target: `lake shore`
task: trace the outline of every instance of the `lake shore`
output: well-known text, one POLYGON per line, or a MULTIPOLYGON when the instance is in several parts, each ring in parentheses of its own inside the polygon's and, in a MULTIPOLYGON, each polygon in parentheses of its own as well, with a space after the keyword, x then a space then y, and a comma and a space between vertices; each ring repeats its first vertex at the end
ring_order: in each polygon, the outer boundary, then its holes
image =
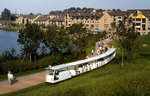
POLYGON ((0 27, 0 30, 7 31, 19 32, 18 28, 6 27, 0 27))

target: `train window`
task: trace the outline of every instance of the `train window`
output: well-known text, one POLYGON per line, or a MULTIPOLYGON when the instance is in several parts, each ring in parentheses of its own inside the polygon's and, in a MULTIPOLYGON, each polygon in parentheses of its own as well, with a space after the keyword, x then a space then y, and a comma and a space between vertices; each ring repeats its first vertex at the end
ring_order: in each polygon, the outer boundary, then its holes
POLYGON ((53 70, 47 70, 46 73, 48 75, 53 75, 53 70))
POLYGON ((99 59, 97 60, 99 61, 103 61, 105 59, 103 58, 99 59))

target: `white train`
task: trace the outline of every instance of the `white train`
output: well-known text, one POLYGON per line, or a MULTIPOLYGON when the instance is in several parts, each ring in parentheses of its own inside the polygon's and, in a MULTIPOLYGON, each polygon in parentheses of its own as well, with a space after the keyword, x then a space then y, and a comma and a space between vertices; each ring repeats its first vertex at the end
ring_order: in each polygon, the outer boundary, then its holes
POLYGON ((115 57, 116 53, 116 49, 114 48, 109 48, 111 49, 107 50, 108 51, 100 55, 88 58, 83 60, 72 62, 67 64, 63 64, 51 67, 46 68, 46 75, 45 82, 51 83, 55 83, 68 79, 81 74, 92 70, 98 68, 107 64, 115 57))

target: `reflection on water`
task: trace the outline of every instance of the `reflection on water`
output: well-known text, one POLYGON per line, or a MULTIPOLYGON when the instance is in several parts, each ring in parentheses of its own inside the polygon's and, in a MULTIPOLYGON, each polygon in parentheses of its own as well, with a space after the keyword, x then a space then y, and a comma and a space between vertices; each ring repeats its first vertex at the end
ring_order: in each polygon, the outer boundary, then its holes
MULTIPOLYGON (((8 50, 12 50, 13 47, 16 51, 16 54, 20 54, 21 53, 20 49, 21 51, 21 45, 17 42, 18 36, 19 33, 17 32, 6 31, 0 30, 0 56, 4 51, 8 50)), ((48 48, 46 48, 46 53, 49 53, 50 52, 48 48)), ((45 45, 41 43, 40 46, 40 47, 45 46, 45 45)), ((39 48, 38 51, 39 55, 41 53, 39 48)))
POLYGON ((18 33, 17 32, 13 32, 0 30, 0 54, 1 54, 6 50, 11 50, 13 47, 15 49, 17 54, 19 54, 20 53, 21 45, 19 45, 17 41, 18 37, 18 33))

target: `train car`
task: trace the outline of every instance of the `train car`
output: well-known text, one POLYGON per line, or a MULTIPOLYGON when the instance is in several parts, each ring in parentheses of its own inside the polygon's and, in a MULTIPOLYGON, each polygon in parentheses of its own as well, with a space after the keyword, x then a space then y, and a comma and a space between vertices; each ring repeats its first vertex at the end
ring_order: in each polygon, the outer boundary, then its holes
POLYGON ((82 60, 69 63, 65 64, 63 64, 51 67, 46 68, 46 73, 45 82, 50 83, 56 83, 61 81, 66 80, 75 76, 80 75, 83 73, 96 69, 107 64, 115 57, 116 53, 116 48, 110 48, 110 49, 105 52, 105 53, 92 57, 82 60))

